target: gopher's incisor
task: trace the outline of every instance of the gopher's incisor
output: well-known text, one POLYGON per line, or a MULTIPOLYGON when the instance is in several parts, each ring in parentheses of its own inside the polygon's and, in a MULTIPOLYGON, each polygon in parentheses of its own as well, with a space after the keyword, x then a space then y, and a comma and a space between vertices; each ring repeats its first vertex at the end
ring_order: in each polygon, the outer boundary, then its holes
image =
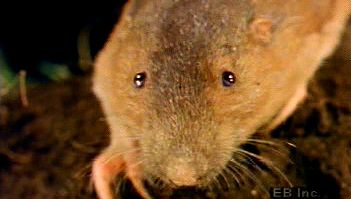
POLYGON ((94 79, 94 90, 102 105, 111 131, 111 143, 93 163, 93 180, 98 196, 102 199, 112 199, 114 194, 111 187, 117 175, 125 173, 142 197, 150 198, 143 184, 143 180, 158 179, 176 186, 206 186, 235 158, 235 153, 243 143, 259 129, 269 131, 284 120, 304 97, 306 86, 323 59, 331 53, 337 44, 350 12, 350 0, 148 0, 130 0, 126 6, 119 22, 96 61, 94 79))

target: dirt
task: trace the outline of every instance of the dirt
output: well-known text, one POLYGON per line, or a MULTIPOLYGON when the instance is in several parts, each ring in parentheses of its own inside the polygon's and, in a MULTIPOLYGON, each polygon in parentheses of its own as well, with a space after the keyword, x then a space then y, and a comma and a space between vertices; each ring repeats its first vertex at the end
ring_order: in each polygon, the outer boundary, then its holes
MULTIPOLYGON (((29 107, 24 107, 21 103, 19 97, 15 92, 2 100, 0 107, 0 198, 12 199, 77 198, 97 198, 90 184, 90 169, 92 160, 108 143, 109 132, 99 105, 91 90, 91 82, 89 77, 76 77, 64 82, 27 88, 29 103, 29 107)), ((351 28, 349 28, 340 47, 332 57, 326 61, 310 84, 308 97, 288 120, 274 131, 271 138, 267 138, 295 144, 297 147, 288 147, 287 155, 293 163, 277 160, 275 165, 285 173, 292 183, 309 191, 316 190, 319 198, 351 198, 351 64, 350 60, 351 48, 351 28)), ((223 186, 219 186, 223 189, 201 190, 187 188, 175 190, 150 190, 154 195, 161 198, 267 198, 259 187, 260 183, 255 182, 246 187, 239 184, 233 189, 223 186)), ((264 187, 281 186, 287 187, 286 183, 280 184, 272 177, 265 176, 266 172, 262 172, 260 178, 264 187)), ((128 183, 123 183, 124 198, 137 198, 128 183)), ((244 184, 248 180, 238 180, 244 184)))

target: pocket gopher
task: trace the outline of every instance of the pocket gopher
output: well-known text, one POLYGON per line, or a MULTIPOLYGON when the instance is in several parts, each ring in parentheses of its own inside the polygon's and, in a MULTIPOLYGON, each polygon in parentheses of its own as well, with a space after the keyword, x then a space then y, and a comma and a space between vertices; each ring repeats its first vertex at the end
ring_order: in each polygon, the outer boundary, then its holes
POLYGON ((144 198, 151 198, 143 184, 143 180, 158 179, 176 186, 190 186, 205 187, 226 167, 239 147, 260 128, 268 132, 284 120, 304 97, 307 83, 324 59, 331 54, 338 42, 350 12, 350 0, 180 0, 130 0, 125 7, 122 16, 96 61, 93 82, 93 89, 100 101, 111 132, 111 140, 109 145, 96 159, 93 164, 93 180, 98 196, 102 199, 113 199, 112 185, 117 175, 126 174, 139 194, 144 198))

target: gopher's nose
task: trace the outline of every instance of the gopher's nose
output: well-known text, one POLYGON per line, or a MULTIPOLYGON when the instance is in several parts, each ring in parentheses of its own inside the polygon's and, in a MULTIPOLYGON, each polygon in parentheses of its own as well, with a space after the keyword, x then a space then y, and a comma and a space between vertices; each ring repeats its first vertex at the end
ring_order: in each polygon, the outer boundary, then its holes
POLYGON ((182 159, 175 159, 177 160, 170 161, 167 167, 167 175, 170 180, 178 186, 195 186, 197 183, 197 178, 195 170, 195 167, 193 166, 188 162, 187 162, 182 159))

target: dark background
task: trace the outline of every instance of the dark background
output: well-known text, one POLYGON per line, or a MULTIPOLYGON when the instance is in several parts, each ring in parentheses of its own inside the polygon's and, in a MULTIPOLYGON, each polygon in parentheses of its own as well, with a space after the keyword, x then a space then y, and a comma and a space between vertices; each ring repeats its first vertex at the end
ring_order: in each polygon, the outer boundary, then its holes
POLYGON ((6 62, 13 73, 17 73, 21 69, 25 70, 30 77, 37 80, 47 79, 38 69, 41 62, 48 62, 66 65, 73 74, 82 74, 83 72, 78 65, 78 48, 77 44, 79 35, 81 31, 85 31, 89 36, 88 40, 91 54, 93 58, 103 45, 117 20, 122 7, 127 0, 109 0, 91 1, 77 0, 73 1, 63 0, 37 1, 1 1, 0 6, 0 49, 6 62))

